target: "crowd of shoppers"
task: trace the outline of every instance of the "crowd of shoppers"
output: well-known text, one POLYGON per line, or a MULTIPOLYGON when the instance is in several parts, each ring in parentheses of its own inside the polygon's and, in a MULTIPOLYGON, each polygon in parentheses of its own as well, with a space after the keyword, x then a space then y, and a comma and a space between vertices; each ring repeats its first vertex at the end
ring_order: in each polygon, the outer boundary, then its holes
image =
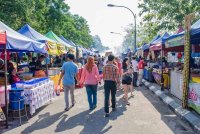
MULTIPOLYGON (((89 104, 89 110, 94 110, 97 106, 97 93, 98 85, 101 84, 102 78, 104 83, 104 103, 105 117, 108 117, 109 115, 110 97, 111 99, 111 103, 112 111, 116 111, 116 91, 122 89, 124 92, 123 98, 126 105, 130 105, 128 93, 131 93, 130 97, 134 97, 133 92, 135 87, 141 86, 141 83, 143 74, 144 64, 144 60, 142 57, 138 62, 136 56, 132 57, 132 61, 129 60, 129 58, 124 58, 122 62, 120 58, 111 54, 105 58, 101 57, 97 57, 89 56, 83 68, 80 81, 77 81, 77 84, 84 84, 86 89, 88 104, 89 104), (121 86, 122 83, 122 88, 121 86)), ((71 106, 72 108, 75 104, 74 92, 75 88, 75 80, 77 80, 78 69, 77 64, 74 63, 75 57, 73 54, 68 54, 67 57, 66 62, 63 63, 61 71, 61 74, 58 85, 63 81, 64 93, 66 107, 65 109, 67 112, 70 108, 69 103, 69 93, 70 91, 72 105, 71 106)))

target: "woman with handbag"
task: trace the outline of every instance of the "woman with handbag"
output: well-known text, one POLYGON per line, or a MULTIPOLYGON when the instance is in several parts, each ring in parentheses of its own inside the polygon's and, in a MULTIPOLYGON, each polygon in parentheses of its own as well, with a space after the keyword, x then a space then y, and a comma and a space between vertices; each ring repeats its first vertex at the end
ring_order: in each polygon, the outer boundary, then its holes
POLYGON ((97 102, 97 88, 98 84, 100 81, 99 71, 97 65, 95 64, 94 57, 89 56, 86 64, 83 69, 81 76, 80 83, 79 81, 80 85, 85 84, 88 100, 90 110, 92 110, 96 108, 97 102))
POLYGON ((131 105, 130 104, 128 101, 128 91, 130 88, 131 92, 131 97, 133 97, 133 93, 132 78, 133 70, 131 66, 130 65, 129 60, 130 59, 126 58, 123 60, 122 67, 123 71, 122 76, 122 83, 124 90, 124 95, 123 97, 126 102, 127 105, 131 105))

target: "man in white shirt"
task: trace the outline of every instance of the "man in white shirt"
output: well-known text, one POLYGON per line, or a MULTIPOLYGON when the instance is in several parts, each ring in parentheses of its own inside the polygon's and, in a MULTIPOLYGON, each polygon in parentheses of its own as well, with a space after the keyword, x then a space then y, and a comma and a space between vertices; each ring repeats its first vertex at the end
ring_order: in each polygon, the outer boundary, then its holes
POLYGON ((138 71, 138 63, 135 56, 133 56, 132 59, 131 63, 132 62, 133 71, 134 69, 133 76, 133 86, 136 87, 137 87, 138 71))

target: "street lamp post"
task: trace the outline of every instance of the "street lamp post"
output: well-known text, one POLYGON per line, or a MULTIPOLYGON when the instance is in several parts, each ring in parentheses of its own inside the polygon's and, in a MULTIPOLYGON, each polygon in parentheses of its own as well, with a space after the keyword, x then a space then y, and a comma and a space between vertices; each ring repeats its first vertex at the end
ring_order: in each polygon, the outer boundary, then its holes
POLYGON ((132 10, 129 8, 125 6, 113 5, 114 4, 109 4, 106 6, 111 7, 121 7, 129 10, 132 14, 134 18, 135 30, 134 34, 135 32, 134 37, 134 52, 136 52, 136 33, 137 35, 136 30, 136 14, 134 14, 132 10))

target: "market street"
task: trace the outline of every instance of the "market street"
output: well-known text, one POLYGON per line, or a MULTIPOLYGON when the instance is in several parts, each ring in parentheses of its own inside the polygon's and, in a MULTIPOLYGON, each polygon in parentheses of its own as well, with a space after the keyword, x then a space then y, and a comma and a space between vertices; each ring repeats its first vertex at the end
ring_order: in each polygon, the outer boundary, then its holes
POLYGON ((98 92, 98 105, 96 109, 91 112, 88 110, 88 106, 85 89, 77 89, 75 92, 76 104, 74 108, 67 112, 64 112, 64 102, 63 93, 53 101, 50 105, 46 106, 40 110, 26 123, 16 128, 11 128, 4 134, 21 134, 19 133, 26 134, 32 133, 35 134, 51 134, 55 133, 72 134, 99 134, 103 133, 110 134, 174 134, 192 134, 194 133, 190 126, 185 123, 178 117, 160 100, 151 92, 143 86, 137 89, 134 93, 135 94, 134 98, 130 98, 131 106, 126 106, 123 101, 122 98, 123 95, 121 91, 117 92, 117 112, 111 112, 111 116, 109 118, 105 118, 104 115, 103 102, 104 98, 103 93, 103 88, 100 88, 98 92))

